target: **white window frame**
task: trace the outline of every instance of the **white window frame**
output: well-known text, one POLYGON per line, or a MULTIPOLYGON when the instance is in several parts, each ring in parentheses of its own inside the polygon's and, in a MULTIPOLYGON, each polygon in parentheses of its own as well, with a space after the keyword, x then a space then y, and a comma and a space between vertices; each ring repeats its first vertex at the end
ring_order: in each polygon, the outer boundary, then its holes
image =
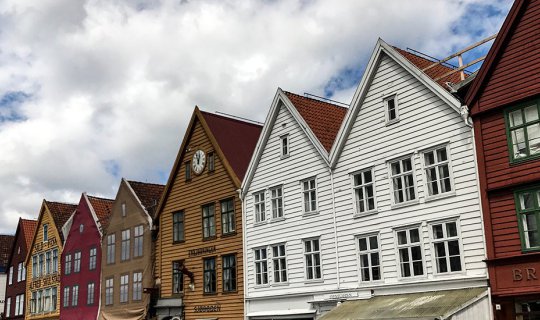
POLYGON ((137 271, 132 273, 132 301, 141 301, 142 299, 143 286, 142 283, 143 279, 142 278, 142 271, 137 271))
POLYGON ((383 98, 383 104, 384 108, 385 120, 386 125, 390 125, 394 123, 399 122, 399 106, 397 97, 397 93, 393 93, 389 95, 388 95, 383 98), (395 117, 394 119, 390 119, 389 112, 389 108, 388 101, 391 101, 389 100, 394 100, 395 117))
POLYGON ((116 245, 116 235, 117 234, 113 233, 107 235, 107 255, 106 264, 113 264, 115 263, 116 245))
POLYGON ((14 270, 13 266, 10 266, 9 269, 8 281, 8 285, 12 285, 13 283, 13 274, 14 270))
POLYGON ((17 282, 20 282, 24 280, 24 265, 21 261, 19 264, 18 262, 17 277, 17 282))
MULTIPOLYGON (((278 243, 270 246, 269 245, 271 256, 271 263, 272 269, 271 267, 272 283, 274 285, 284 285, 288 284, 289 280, 289 272, 287 254, 287 245, 284 243, 278 243), (285 271, 285 275, 287 279, 284 281, 276 281, 276 279, 275 275, 276 269, 274 264, 276 259, 281 261, 281 259, 285 259, 285 269, 281 269, 281 263, 279 262, 280 267, 279 269, 280 275, 280 279, 282 279, 283 273, 282 275, 283 270, 285 271), (281 247, 279 246, 283 246, 284 250, 284 254, 282 255, 275 256, 274 253, 274 247, 281 247)), ((267 258, 268 256, 268 250, 267 252, 267 258)))
POLYGON ((133 257, 135 258, 143 256, 144 248, 144 227, 142 224, 134 227, 133 232, 133 257))
MULTIPOLYGON (((419 201, 416 172, 415 159, 415 154, 410 154, 397 158, 392 159, 387 161, 387 167, 389 176, 389 180, 391 195, 391 208, 398 208, 400 207, 418 203, 419 201), (405 185, 403 177, 407 174, 403 174, 403 168, 402 161, 410 158, 411 164, 411 171, 413 183, 414 193, 415 199, 405 200, 401 202, 396 202, 394 186, 394 178, 400 178, 403 185, 403 190, 405 191, 405 185), (392 173, 392 164, 399 161, 401 172, 394 176, 392 173)), ((404 192, 404 196, 407 194, 404 192)))
POLYGON ((71 254, 67 254, 65 257, 64 266, 64 270, 62 270, 65 275, 71 274, 72 259, 72 255, 71 254))
POLYGON ((71 306, 78 306, 79 291, 79 287, 78 285, 74 285, 72 288, 72 297, 71 306))
POLYGON ((382 254, 380 238, 380 233, 370 233, 359 235, 355 237, 355 242, 356 246, 358 267, 359 277, 358 275, 359 282, 363 284, 383 282, 384 280, 384 276, 382 260, 382 254), (374 280, 373 277, 373 268, 372 259, 371 255, 374 253, 378 253, 379 257, 379 266, 380 279, 374 280), (366 254, 368 258, 369 267, 368 265, 370 280, 362 280, 362 265, 361 256, 366 254), (376 237, 377 241, 378 248, 376 249, 371 248, 370 239, 372 237, 376 237), (360 246, 360 239, 365 239, 366 239, 367 250, 361 251, 360 246))
POLYGON ((369 215, 377 212, 378 210, 377 204, 376 189, 374 170, 373 166, 368 168, 362 169, 351 173, 350 178, 352 190, 352 195, 354 210, 354 217, 369 215), (371 185, 373 192, 373 196, 374 208, 363 211, 359 211, 359 202, 357 198, 357 190, 361 188, 364 195, 364 207, 367 208, 367 198, 365 197, 366 191, 366 187, 371 185), (371 172, 371 176, 372 180, 370 183, 365 183, 364 173, 371 172), (362 184, 356 185, 355 182, 355 178, 358 174, 362 176, 362 184))
POLYGON ((106 278, 105 282, 106 284, 105 301, 105 305, 114 305, 114 277, 110 277, 112 278, 106 278))
POLYGON ((74 256, 73 273, 78 273, 81 271, 81 267, 82 253, 81 251, 78 251, 74 253, 74 256))
POLYGON ((94 247, 89 250, 89 270, 93 270, 96 269, 97 265, 97 249, 98 248, 94 247))
POLYGON ((11 297, 8 297, 6 300, 6 317, 10 317, 11 313, 11 297))
POLYGON ((405 226, 398 228, 394 229, 394 237, 396 252, 396 258, 398 277, 401 280, 425 278, 427 277, 427 269, 425 255, 423 236, 424 234, 423 226, 421 224, 405 226), (417 246, 415 241, 414 246, 410 241, 410 230, 418 228, 419 239, 418 246, 420 247, 422 267, 422 275, 414 275, 414 272, 412 256, 412 251, 409 249, 417 246), (410 269, 410 276, 405 276, 402 274, 401 267, 400 249, 407 248, 408 250, 410 269), (407 244, 400 245, 398 239, 398 232, 402 231, 406 231, 407 244))
POLYGON ((463 245, 461 236, 460 220, 457 218, 453 218, 451 219, 447 219, 435 221, 429 221, 428 226, 432 253, 431 254, 433 269, 433 273, 436 275, 442 275, 461 274, 465 272, 463 245), (461 270, 453 271, 450 270, 450 263, 448 245, 448 241, 457 241, 458 241, 459 252, 460 262, 460 266, 461 270), (435 248, 435 244, 441 242, 445 243, 445 257, 448 271, 444 272, 439 272, 438 269, 437 253, 435 248), (444 238, 435 239, 435 236, 433 232, 433 226, 438 225, 442 225, 446 226, 447 223, 455 223, 456 227, 456 236, 450 237, 447 236, 447 231, 445 227, 443 227, 443 232, 444 238))
POLYGON ((253 250, 254 268, 254 272, 255 286, 258 287, 268 286, 270 282, 269 279, 270 274, 269 270, 268 259, 269 248, 265 246, 265 247, 254 248, 253 250), (257 252, 263 250, 264 250, 265 256, 266 257, 262 258, 257 259, 257 252), (261 283, 257 283, 258 274, 262 275, 261 276, 261 283), (260 265, 261 267, 261 271, 259 274, 257 271, 257 266, 260 265), (266 274, 266 282, 263 281, 264 279, 263 275, 266 274))
POLYGON ((266 194, 265 190, 253 193, 254 211, 254 220, 256 224, 266 222, 266 194), (262 201, 261 198, 261 194, 262 196, 262 201))
MULTIPOLYGON (((456 191, 455 190, 454 176, 452 167, 451 152, 448 142, 444 144, 441 144, 419 151, 422 165, 422 175, 424 182, 424 192, 426 201, 442 198, 455 195, 456 191), (440 193, 434 195, 430 195, 428 181, 427 169, 434 167, 437 167, 445 164, 448 166, 449 177, 452 190, 443 193, 439 192, 440 193), (432 165, 427 166, 425 159, 425 154, 429 152, 435 152, 435 157, 437 154, 436 150, 446 148, 447 160, 442 162, 437 162, 432 165)), ((438 177, 437 182, 438 189, 441 191, 440 180, 438 177)), ((439 172, 437 169, 436 172, 437 177, 439 176, 439 172)))
POLYGON ((273 187, 269 189, 270 198, 271 210, 271 219, 274 220, 279 220, 284 219, 284 198, 283 185, 279 185, 273 187), (274 192, 278 192, 276 191, 280 190, 281 194, 277 196, 274 196, 274 192), (275 214, 275 212, 278 212, 278 215, 275 214), (280 203, 277 206, 276 203, 280 203))
POLYGON ((16 307, 15 314, 16 315, 24 315, 25 298, 25 294, 21 294, 16 297, 19 297, 19 305, 17 309, 16 307))
POLYGON ((288 158, 290 155, 290 143, 289 134, 285 134, 280 136, 280 153, 281 159, 288 158))
POLYGON ((119 294, 120 299, 120 303, 128 303, 129 301, 129 273, 120 275, 120 285, 119 290, 120 296, 119 294))
POLYGON ((121 233, 121 262, 127 261, 130 260, 131 242, 131 229, 127 228, 129 229, 122 230, 121 233))
POLYGON ((316 177, 311 177, 301 180, 300 182, 302 193, 302 211, 304 215, 317 214, 319 206, 318 204, 317 183, 318 182, 316 177), (310 210, 306 211, 306 196, 308 197, 310 205, 310 210), (313 201, 312 197, 314 193, 315 201, 315 208, 313 208, 311 204, 313 201), (308 189, 305 188, 305 183, 308 183, 308 189), (313 181, 314 187, 309 184, 313 181))
POLYGON ((321 237, 313 237, 311 238, 303 239, 302 242, 303 249, 304 271, 304 278, 306 282, 314 282, 323 281, 323 264, 322 260, 321 237), (315 263, 315 257, 318 256, 319 260, 319 267, 320 277, 316 277, 316 272, 317 266, 315 263), (312 251, 306 251, 306 243, 311 242, 312 251), (313 278, 308 277, 308 269, 312 269, 313 278), (316 241, 318 246, 318 250, 314 250, 313 247, 314 241, 316 241), (308 257, 311 257, 312 261, 312 266, 308 266, 308 257))

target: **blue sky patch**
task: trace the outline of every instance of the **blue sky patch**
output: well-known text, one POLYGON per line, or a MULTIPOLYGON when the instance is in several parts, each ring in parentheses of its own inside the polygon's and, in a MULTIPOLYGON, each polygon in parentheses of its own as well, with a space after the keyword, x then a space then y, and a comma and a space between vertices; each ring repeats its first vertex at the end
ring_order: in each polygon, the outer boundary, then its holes
POLYGON ((21 91, 11 91, 6 93, 0 97, 0 122, 17 122, 26 120, 25 116, 20 113, 19 107, 26 101, 31 98, 31 95, 21 91))

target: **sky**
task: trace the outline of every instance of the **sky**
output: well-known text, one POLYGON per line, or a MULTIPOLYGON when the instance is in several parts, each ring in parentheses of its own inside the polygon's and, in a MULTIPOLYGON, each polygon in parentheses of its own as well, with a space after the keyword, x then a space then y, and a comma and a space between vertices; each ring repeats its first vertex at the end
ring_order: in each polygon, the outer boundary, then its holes
MULTIPOLYGON (((217 111, 263 122, 278 87, 298 94, 311 93, 349 104, 378 38, 401 48, 412 48, 438 58, 443 58, 498 31, 512 3, 507 0, 391 0, 379 1, 357 0, 344 1, 326 0, 195 1, 183 0, 2 0, 0 4, 0 233, 14 234, 19 217, 37 219, 42 200, 78 203, 83 191, 91 195, 115 198, 121 178, 165 184, 174 161, 194 107, 211 112, 217 111)), ((480 48, 474 55, 483 55, 490 45, 480 48)))

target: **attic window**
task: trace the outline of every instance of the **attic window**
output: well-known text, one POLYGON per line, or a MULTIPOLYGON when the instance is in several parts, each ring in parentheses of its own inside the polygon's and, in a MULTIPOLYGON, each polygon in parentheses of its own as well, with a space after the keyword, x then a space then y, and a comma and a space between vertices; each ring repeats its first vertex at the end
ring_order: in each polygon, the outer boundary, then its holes
POLYGON ((191 180, 191 163, 190 161, 186 161, 185 164, 185 181, 187 181, 191 180))
POLYGON ((84 225, 82 224, 80 224, 79 228, 79 232, 82 233, 83 233, 84 229, 84 225))
POLYGON ((210 152, 207 154, 208 168, 208 172, 213 172, 215 169, 215 159, 214 152, 210 152))
POLYGON ((280 137, 281 145, 281 157, 284 158, 288 157, 289 155, 289 143, 288 134, 287 134, 280 137))
POLYGON ((126 204, 124 201, 121 205, 122 211, 122 217, 125 217, 126 215, 126 204))
POLYGON ((386 123, 389 124, 399 121, 398 105, 397 102, 396 95, 394 94, 383 99, 384 104, 385 112, 386 123))
POLYGON ((43 242, 47 242, 48 240, 48 224, 44 224, 43 227, 43 242))

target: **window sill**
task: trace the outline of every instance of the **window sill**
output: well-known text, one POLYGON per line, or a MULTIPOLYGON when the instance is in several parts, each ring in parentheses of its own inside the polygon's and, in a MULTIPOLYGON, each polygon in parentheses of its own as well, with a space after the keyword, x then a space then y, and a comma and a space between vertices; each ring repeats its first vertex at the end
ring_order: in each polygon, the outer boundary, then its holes
POLYGON ((378 214, 378 210, 377 209, 369 211, 360 213, 354 213, 353 216, 354 219, 362 218, 364 217, 378 214))
MULTIPOLYGON (((454 271, 442 273, 433 273, 433 276, 438 278, 453 277, 451 276, 462 275, 466 275, 466 273, 463 269, 460 271, 454 271)), ((436 266, 435 267, 436 269, 436 266)))
POLYGON ((273 218, 268 222, 273 223, 281 222, 286 220, 285 217, 280 217, 276 218, 273 218))
MULTIPOLYGON (((521 158, 517 158, 517 159, 512 158, 510 160, 510 164, 511 166, 515 166, 520 165, 529 161, 535 160, 539 160, 537 159, 540 158, 540 153, 538 153, 533 155, 532 155, 521 158)), ((511 155, 509 156, 511 157, 511 155)))
POLYGON ((398 279, 398 281, 403 282, 412 282, 424 279, 427 279, 427 275, 420 275, 416 276, 404 277, 399 276, 398 279))
POLYGON ((222 294, 225 295, 234 294, 238 294, 238 290, 233 290, 235 291, 222 291, 222 294))
POLYGON ((202 239, 203 243, 205 241, 210 241, 215 240, 218 238, 215 236, 209 236, 211 237, 204 238, 202 239))
POLYGON ((381 280, 364 281, 360 280, 358 284, 359 284, 360 287, 369 287, 374 285, 383 284, 385 283, 384 279, 379 279, 381 280))
POLYGON ((217 292, 208 292, 210 293, 203 292, 203 296, 217 296, 217 292))
POLYGON ((263 289, 271 287, 270 284, 261 284, 260 285, 256 285, 255 284, 254 289, 263 289))
POLYGON ((399 122, 399 118, 397 118, 389 121, 385 121, 385 126, 389 126, 399 122))
POLYGON ((324 279, 322 278, 318 279, 308 279, 304 281, 304 284, 309 285, 313 284, 317 284, 324 283, 324 279))
POLYGON ((265 220, 263 221, 256 222, 252 225, 255 227, 260 226, 267 224, 267 220, 265 220))
POLYGON ((235 231, 231 231, 233 232, 226 233, 221 235, 221 239, 222 238, 232 237, 237 235, 237 232, 235 231))
POLYGON ((302 217, 310 217, 315 216, 319 214, 319 213, 318 209, 317 211, 305 212, 302 213, 302 217))
POLYGON ((398 209, 404 207, 406 207, 418 204, 419 203, 418 199, 414 199, 416 200, 413 200, 405 202, 394 204, 391 205, 391 209, 398 209))
POLYGON ((430 202, 435 201, 441 199, 452 197, 456 195, 456 194, 455 190, 441 194, 430 196, 428 196, 425 198, 425 202, 430 202))
POLYGON ((280 156, 280 160, 282 160, 286 159, 290 157, 290 154, 285 154, 287 155, 282 155, 280 156))
POLYGON ((289 285, 289 284, 288 280, 287 282, 282 282, 274 283, 270 286, 274 287, 287 286, 289 285))
POLYGON ((185 240, 180 240, 176 241, 173 241, 172 243, 173 245, 185 243, 185 240))

